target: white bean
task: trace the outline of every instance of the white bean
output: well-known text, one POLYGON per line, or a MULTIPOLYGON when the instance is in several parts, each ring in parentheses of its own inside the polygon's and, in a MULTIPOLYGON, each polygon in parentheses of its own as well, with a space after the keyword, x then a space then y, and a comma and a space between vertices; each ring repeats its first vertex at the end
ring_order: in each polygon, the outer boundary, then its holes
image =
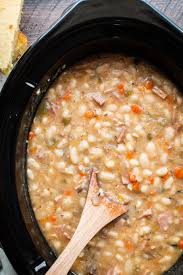
POLYGON ((82 151, 83 151, 89 148, 89 145, 87 141, 86 140, 82 140, 79 145, 79 150, 82 151))
POLYGON ((142 193, 148 193, 149 191, 149 186, 144 184, 142 184, 140 189, 142 193))
POLYGON ((144 101, 146 101, 148 103, 153 103, 155 99, 154 95, 149 94, 145 94, 147 95, 144 95, 144 101))
POLYGON ((64 169, 66 165, 65 162, 61 161, 62 162, 59 162, 56 164, 57 168, 64 169))
POLYGON ((79 158, 77 150, 75 147, 70 147, 70 158, 73 164, 77 164, 79 162, 79 158))
POLYGON ((173 177, 170 177, 165 181, 164 186, 165 191, 166 190, 171 189, 174 179, 173 177))
POLYGON ((32 158, 28 158, 28 164, 37 169, 40 169, 40 165, 36 160, 32 158))
POLYGON ((126 143, 126 147, 129 151, 133 151, 134 149, 134 144, 130 142, 128 142, 126 143))
POLYGON ((81 197, 79 201, 81 207, 84 207, 86 200, 85 198, 81 197))
POLYGON ((63 118, 70 118, 70 113, 68 109, 65 109, 62 114, 63 118))
POLYGON ((164 240, 164 236, 162 235, 155 235, 153 238, 153 240, 158 241, 163 241, 164 240))
POLYGON ((149 166, 149 160, 147 154, 143 153, 141 153, 139 158, 141 166, 143 167, 141 168, 148 168, 149 166))
POLYGON ((136 202, 136 206, 137 208, 141 207, 141 206, 143 202, 142 200, 137 200, 136 202))
POLYGON ((31 189, 29 190, 36 191, 38 188, 38 184, 31 184, 29 188, 31 189))
POLYGON ((72 205, 73 201, 73 199, 69 196, 65 196, 67 197, 64 197, 62 201, 63 205, 67 207, 68 206, 72 205))
POLYGON ((134 129, 137 133, 138 134, 141 136, 145 136, 146 134, 144 130, 143 129, 142 125, 138 124, 134 129))
POLYGON ((98 157, 104 156, 103 155, 103 150, 101 148, 93 147, 90 149, 90 152, 93 156, 98 157))
POLYGON ((167 262, 169 262, 172 258, 173 257, 167 255, 165 256, 159 260, 159 264, 160 262, 161 264, 167 262))
POLYGON ((125 272, 125 274, 131 274, 129 275, 133 274, 133 263, 131 259, 127 259, 125 262, 124 268, 125 272))
POLYGON ((124 247, 124 242, 120 240, 116 240, 115 242, 115 246, 120 247, 124 247))
POLYGON ((50 191, 49 190, 45 188, 44 190, 43 188, 42 196, 45 197, 49 197, 50 195, 50 191))
POLYGON ((105 246, 105 242, 103 241, 99 241, 96 245, 96 247, 101 248, 103 248, 105 246))
POLYGON ((50 139, 56 134, 57 128, 55 125, 50 126, 47 130, 46 133, 47 138, 50 139))
POLYGON ((130 126, 131 122, 131 118, 130 118, 129 114, 125 114, 124 117, 124 121, 126 126, 130 126))
POLYGON ((124 105, 120 107, 120 112, 125 113, 129 113, 131 110, 130 106, 128 105, 124 105))
POLYGON ((52 243, 56 250, 59 250, 61 247, 61 242, 57 240, 53 240, 52 243))
POLYGON ((46 222, 45 225, 45 230, 49 231, 52 227, 52 223, 48 222, 46 222))
POLYGON ((27 174, 29 179, 33 180, 34 179, 34 175, 31 169, 27 169, 27 174))
POLYGON ((105 166, 108 168, 114 168, 115 164, 115 161, 111 159, 106 159, 105 162, 105 166))
POLYGON ((111 230, 108 232, 108 235, 111 237, 117 238, 118 236, 118 232, 111 230))
POLYGON ((148 169, 144 169, 143 171, 143 175, 146 177, 151 176, 152 175, 152 171, 148 169))
POLYGON ((36 135, 37 135, 41 134, 42 130, 40 127, 36 127, 34 131, 36 135))
POLYGON ((156 156, 157 152, 156 151, 156 147, 154 143, 155 142, 150 141, 152 142, 148 142, 146 148, 147 153, 151 156, 149 157, 153 157, 156 156))
POLYGON ((62 157, 64 153, 63 150, 59 149, 55 149, 54 151, 55 153, 58 157, 62 157))
POLYGON ((101 137, 105 140, 109 141, 109 140, 113 139, 113 135, 110 133, 109 132, 106 128, 106 130, 104 129, 102 130, 100 130, 99 133, 101 137))
POLYGON ((167 127, 165 130, 165 139, 168 141, 170 141, 174 138, 175 134, 175 130, 171 127, 167 127))
POLYGON ((140 231, 140 235, 142 236, 151 232, 151 227, 149 226, 142 226, 139 231, 140 231))
POLYGON ((172 199, 166 198, 165 197, 161 199, 161 202, 165 205, 170 205, 172 201, 170 200, 172 199))
POLYGON ((162 155, 161 153, 160 160, 162 163, 163 164, 165 165, 167 162, 168 158, 168 154, 167 153, 163 153, 162 155))
POLYGON ((115 256, 116 259, 121 262, 123 261, 123 257, 119 254, 117 253, 115 256))
POLYGON ((120 153, 122 153, 126 151, 126 146, 123 144, 119 144, 117 147, 117 151, 120 153))
POLYGON ((93 135, 88 135, 88 141, 89 143, 93 143, 96 142, 96 137, 93 135))
POLYGON ((104 123, 103 121, 103 126, 106 127, 111 127, 111 123, 109 121, 105 121, 104 123))
POLYGON ((161 177, 165 176, 168 172, 168 171, 167 167, 163 167, 159 168, 157 171, 156 169, 156 174, 161 177))
POLYGON ((48 122, 48 117, 44 116, 42 119, 42 122, 45 126, 48 122))
POLYGON ((139 161, 136 159, 132 159, 129 161, 130 165, 134 166, 138 166, 139 165, 139 161))
POLYGON ((132 102, 136 102, 140 99, 139 98, 137 94, 134 94, 130 96, 129 100, 132 102))
POLYGON ((86 164, 86 165, 90 163, 90 161, 88 157, 86 155, 83 159, 84 164, 86 164))
POLYGON ((95 129, 100 129, 102 125, 101 124, 100 122, 96 122, 94 126, 95 129))
POLYGON ((70 165, 66 167, 64 171, 66 174, 73 175, 75 173, 75 169, 73 165, 70 165))
POLYGON ((115 179, 115 175, 109 172, 103 171, 100 173, 100 178, 103 180, 109 181, 109 182, 114 180, 115 179))
POLYGON ((109 257, 113 256, 113 254, 109 251, 105 251, 104 250, 103 255, 109 257))
POLYGON ((106 109, 109 111, 114 112, 117 110, 117 105, 113 104, 109 104, 106 109))
POLYGON ((68 211, 64 211, 66 212, 63 212, 63 219, 66 219, 67 220, 72 218, 73 216, 74 215, 70 212, 68 211))

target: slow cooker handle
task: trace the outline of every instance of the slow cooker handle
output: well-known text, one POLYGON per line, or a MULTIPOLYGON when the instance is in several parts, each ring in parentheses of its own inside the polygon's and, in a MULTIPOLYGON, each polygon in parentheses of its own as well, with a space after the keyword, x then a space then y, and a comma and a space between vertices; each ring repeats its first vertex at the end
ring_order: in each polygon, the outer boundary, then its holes
POLYGON ((157 26, 163 28, 167 31, 173 31, 177 39, 181 33, 182 35, 183 30, 163 14, 150 4, 143 0, 112 0, 114 1, 108 0, 80 0, 76 1, 69 6, 64 11, 61 17, 57 22, 62 21, 60 26, 62 32, 68 29, 84 22, 104 18, 121 17, 135 20, 134 19, 146 22, 157 26))

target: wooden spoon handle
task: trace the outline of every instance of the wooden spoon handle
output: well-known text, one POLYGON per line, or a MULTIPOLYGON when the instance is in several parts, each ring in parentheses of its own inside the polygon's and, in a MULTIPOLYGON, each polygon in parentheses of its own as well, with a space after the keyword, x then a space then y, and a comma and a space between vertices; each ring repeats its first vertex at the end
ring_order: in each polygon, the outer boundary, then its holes
POLYGON ((47 275, 66 275, 69 271, 78 256, 91 239, 95 236, 97 232, 107 224, 113 220, 127 211, 126 207, 122 205, 107 201, 103 200, 97 206, 96 203, 95 196, 96 196, 98 188, 96 177, 96 173, 93 172, 90 182, 90 185, 86 202, 80 221, 76 230, 71 240, 58 258, 46 274, 47 275), (95 203, 93 204, 94 199, 95 203))

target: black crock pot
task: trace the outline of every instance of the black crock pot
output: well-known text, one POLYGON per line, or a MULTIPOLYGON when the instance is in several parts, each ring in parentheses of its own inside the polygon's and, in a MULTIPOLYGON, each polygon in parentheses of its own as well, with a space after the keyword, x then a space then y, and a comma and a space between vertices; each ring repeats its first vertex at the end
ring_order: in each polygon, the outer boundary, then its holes
MULTIPOLYGON (((183 31, 146 2, 138 0, 81 0, 69 7, 62 16, 50 29, 47 33, 31 46, 12 71, 2 90, 0 97, 0 219, 0 240, 6 253, 19 275, 38 274, 44 274, 55 259, 54 253, 49 247, 39 229, 32 210, 28 192, 26 174, 26 140, 30 126, 38 105, 49 86, 59 73, 78 60, 92 53, 107 51, 111 52, 118 51, 127 53, 137 57, 137 63, 139 57, 145 58, 160 68, 183 90, 183 31)), ((166 274, 183 274, 183 256, 177 262, 166 274)))

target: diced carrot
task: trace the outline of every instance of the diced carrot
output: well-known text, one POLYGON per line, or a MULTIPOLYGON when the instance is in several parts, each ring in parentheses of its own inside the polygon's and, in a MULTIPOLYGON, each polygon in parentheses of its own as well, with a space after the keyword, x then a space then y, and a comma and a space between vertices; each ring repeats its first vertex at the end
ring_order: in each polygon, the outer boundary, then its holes
POLYGON ((174 168, 174 173, 175 177, 179 179, 183 179, 183 166, 178 166, 174 168))
POLYGON ((176 208, 178 211, 183 212, 183 205, 178 205, 176 208))
POLYGON ((132 158, 134 154, 134 152, 132 151, 128 151, 126 154, 127 159, 132 159, 132 158))
POLYGON ((150 176, 148 179, 150 184, 154 184, 154 177, 150 176))
POLYGON ((135 191, 139 191, 140 187, 140 186, 139 182, 135 182, 131 184, 133 184, 133 190, 135 191))
POLYGON ((130 172, 129 175, 129 179, 131 183, 133 183, 137 182, 136 176, 130 172))
POLYGON ((168 170, 167 174, 162 177, 163 180, 167 180, 171 175, 171 174, 168 170))
POLYGON ((156 195, 156 191, 153 189, 151 189, 149 193, 151 193, 149 194, 153 196, 156 195))
POLYGON ((95 114, 95 119, 99 121, 100 119, 101 121, 101 117, 100 116, 95 114))
POLYGON ((125 84, 121 83, 118 85, 118 89, 124 89, 124 85, 125 84))
POLYGON ((39 221, 40 223, 44 223, 48 221, 48 217, 46 217, 39 219, 39 221))
POLYGON ((136 104, 132 104, 131 107, 131 109, 134 113, 139 114, 143 111, 142 107, 136 104))
POLYGON ((55 104, 59 106, 61 103, 63 98, 64 97, 61 96, 57 97, 57 98, 55 102, 55 104))
POLYGON ((87 175, 86 173, 82 172, 79 173, 81 177, 83 177, 87 175))
POLYGON ((85 117, 89 119, 93 118, 95 116, 95 112, 91 111, 87 111, 86 113, 85 111, 85 117))
POLYGON ((57 216, 55 215, 51 215, 50 217, 49 215, 49 220, 52 222, 56 222, 57 218, 57 216))
POLYGON ((69 100, 73 97, 72 96, 71 92, 67 92, 63 97, 64 100, 69 100))
POLYGON ((147 202, 147 208, 152 208, 153 205, 152 202, 148 201, 147 202))
POLYGON ((180 239, 178 244, 180 249, 183 249, 183 239, 180 239))
POLYGON ((73 190, 65 190, 63 193, 63 195, 68 196, 72 196, 73 194, 73 190))
POLYGON ((32 131, 30 131, 29 134, 29 140, 31 140, 37 135, 32 131))
POLYGON ((37 148, 38 147, 34 146, 30 148, 30 152, 31 154, 35 154, 37 152, 37 148))
POLYGON ((134 249, 134 244, 131 240, 127 240, 126 242, 125 240, 125 248, 130 251, 134 249))
POLYGON ((173 104, 174 102, 174 97, 170 95, 169 94, 166 98, 167 103, 169 104, 173 104))
POLYGON ((152 89, 154 85, 153 80, 147 80, 145 83, 145 88, 151 90, 152 90, 152 89))
POLYGON ((122 94, 123 96, 124 92, 124 84, 122 83, 121 82, 118 86, 118 87, 120 94, 122 94))

